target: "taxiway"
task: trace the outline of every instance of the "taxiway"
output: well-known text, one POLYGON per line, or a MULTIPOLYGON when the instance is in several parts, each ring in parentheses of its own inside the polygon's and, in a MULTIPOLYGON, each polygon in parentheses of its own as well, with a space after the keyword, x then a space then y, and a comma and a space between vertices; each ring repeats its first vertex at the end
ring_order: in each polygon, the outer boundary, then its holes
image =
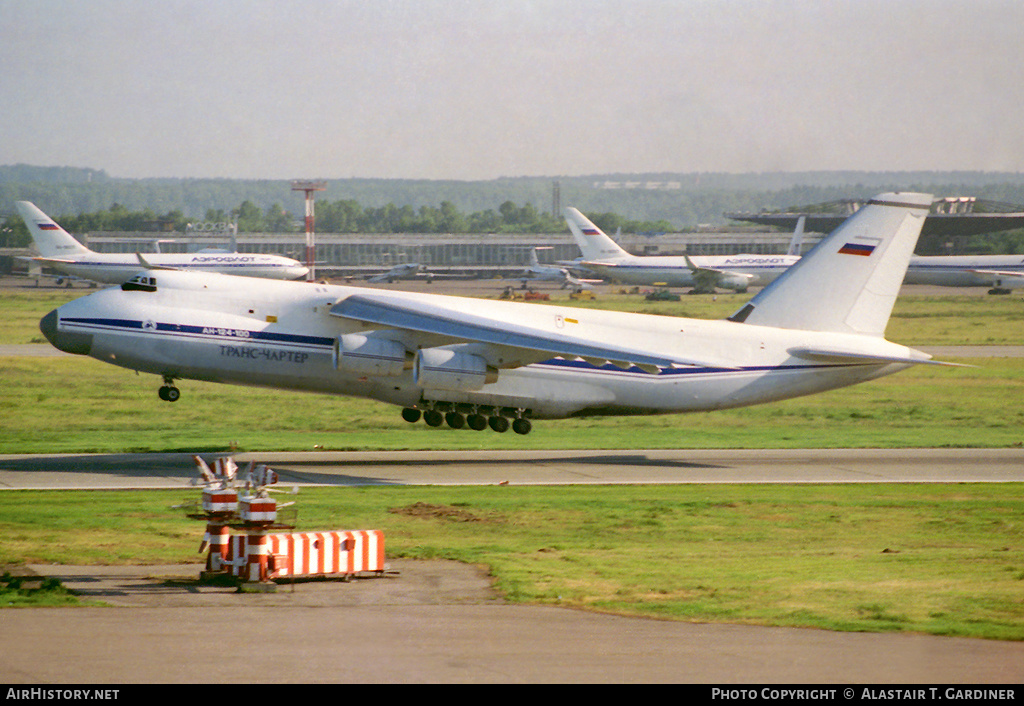
MULTIPOLYGON (((717 450, 687 449, 647 450, 503 450, 499 451, 297 452, 238 453, 233 456, 240 465, 252 460, 271 466, 279 475, 281 485, 513 485, 716 483, 891 483, 1024 482, 1024 448, 1002 449, 877 449, 717 450)), ((0 489, 86 489, 187 488, 197 475, 191 454, 184 453, 125 454, 0 455, 0 489)))

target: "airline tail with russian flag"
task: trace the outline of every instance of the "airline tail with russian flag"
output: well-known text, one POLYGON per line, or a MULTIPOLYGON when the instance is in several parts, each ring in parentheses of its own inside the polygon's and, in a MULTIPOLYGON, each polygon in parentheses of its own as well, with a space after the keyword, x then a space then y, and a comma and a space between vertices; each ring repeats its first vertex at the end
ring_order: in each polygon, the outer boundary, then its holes
POLYGON ((65 261, 79 256, 92 254, 89 250, 31 202, 19 201, 16 206, 29 231, 38 251, 44 260, 65 261))
POLYGON ((878 195, 869 201, 784 273, 729 319, 756 325, 813 331, 883 336, 921 230, 933 200, 930 194, 895 192, 878 195))
POLYGON ((573 236, 582 253, 584 261, 609 261, 630 260, 634 257, 616 243, 577 209, 570 207, 564 209, 564 214, 573 236))

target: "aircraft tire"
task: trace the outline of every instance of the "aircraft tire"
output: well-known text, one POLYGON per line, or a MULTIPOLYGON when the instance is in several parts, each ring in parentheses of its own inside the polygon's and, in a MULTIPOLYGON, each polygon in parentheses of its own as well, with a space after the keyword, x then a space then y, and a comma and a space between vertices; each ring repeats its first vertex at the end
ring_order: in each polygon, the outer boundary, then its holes
POLYGON ((422 414, 420 410, 415 408, 404 408, 401 413, 402 418, 409 423, 415 423, 421 418, 422 414))
POLYGON ((522 435, 528 434, 532 429, 532 425, 529 420, 522 418, 517 418, 512 423, 512 428, 515 433, 522 435))
POLYGON ((158 395, 163 401, 174 402, 180 398, 180 390, 173 386, 163 386, 158 390, 158 395))
POLYGON ((488 425, 487 418, 479 414, 472 414, 467 417, 467 423, 470 428, 477 431, 482 431, 486 429, 488 425))
POLYGON ((457 412, 450 412, 445 415, 445 420, 449 427, 456 429, 460 429, 464 427, 466 423, 466 418, 461 414, 457 412))
POLYGON ((492 430, 499 433, 503 433, 507 431, 510 425, 508 419, 498 416, 493 416, 488 419, 488 423, 492 430))
POLYGON ((423 413, 423 418, 426 424, 432 427, 440 427, 444 422, 444 416, 439 412, 435 410, 429 410, 423 413))

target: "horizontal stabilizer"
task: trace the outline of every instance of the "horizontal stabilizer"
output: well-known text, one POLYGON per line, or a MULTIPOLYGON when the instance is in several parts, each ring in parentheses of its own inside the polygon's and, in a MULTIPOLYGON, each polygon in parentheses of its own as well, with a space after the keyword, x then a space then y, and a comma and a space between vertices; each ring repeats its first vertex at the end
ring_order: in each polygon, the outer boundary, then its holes
POLYGON ((800 348, 795 348, 788 351, 793 356, 807 360, 826 363, 876 365, 881 364, 898 364, 917 365, 922 364, 961 367, 973 367, 968 365, 932 360, 930 355, 913 350, 911 356, 891 356, 836 350, 800 348))

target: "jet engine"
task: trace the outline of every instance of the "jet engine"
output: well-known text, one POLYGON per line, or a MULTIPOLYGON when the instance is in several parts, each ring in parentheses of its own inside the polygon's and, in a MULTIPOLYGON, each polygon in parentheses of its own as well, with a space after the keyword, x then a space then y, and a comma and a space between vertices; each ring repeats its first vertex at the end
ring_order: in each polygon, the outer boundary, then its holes
POLYGON ((738 293, 746 293, 750 284, 750 278, 739 275, 734 275, 727 273, 719 274, 717 285, 723 288, 732 290, 738 293))
POLYGON ((498 370, 489 366, 484 358, 478 355, 461 351, 443 348, 422 349, 417 352, 414 364, 414 381, 419 387, 424 388, 463 391, 471 391, 480 390, 486 384, 496 382, 498 377, 498 370))
POLYGON ((405 368, 407 354, 404 345, 390 339, 373 337, 360 334, 343 334, 335 340, 333 358, 334 367, 348 372, 372 376, 400 376, 405 368))

